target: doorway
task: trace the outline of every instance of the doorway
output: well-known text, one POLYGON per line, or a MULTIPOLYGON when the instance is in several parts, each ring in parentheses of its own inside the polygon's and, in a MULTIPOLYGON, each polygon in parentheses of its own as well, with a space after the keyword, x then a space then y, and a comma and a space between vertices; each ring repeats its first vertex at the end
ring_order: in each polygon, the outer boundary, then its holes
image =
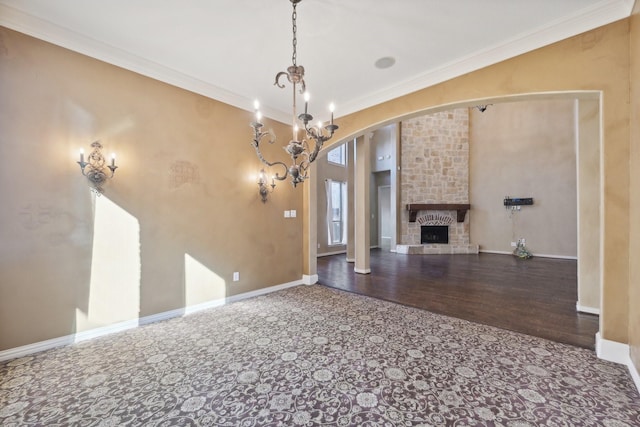
POLYGON ((378 246, 385 251, 391 251, 392 231, 391 204, 391 185, 378 186, 378 246))

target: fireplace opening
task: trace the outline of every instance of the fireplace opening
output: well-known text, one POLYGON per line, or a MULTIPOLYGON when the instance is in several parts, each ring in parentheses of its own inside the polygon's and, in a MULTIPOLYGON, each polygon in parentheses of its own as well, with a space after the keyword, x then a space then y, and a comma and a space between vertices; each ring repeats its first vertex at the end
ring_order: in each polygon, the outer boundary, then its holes
POLYGON ((449 244, 449 239, 448 226, 444 225, 445 226, 440 225, 436 226, 421 226, 421 244, 449 244))

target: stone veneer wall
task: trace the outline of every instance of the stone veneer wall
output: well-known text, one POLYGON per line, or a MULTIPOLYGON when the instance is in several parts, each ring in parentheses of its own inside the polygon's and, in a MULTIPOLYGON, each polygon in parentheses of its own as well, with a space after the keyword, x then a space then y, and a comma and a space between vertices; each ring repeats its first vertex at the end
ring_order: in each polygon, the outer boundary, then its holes
MULTIPOLYGON (((469 203, 469 112, 467 107, 423 116, 402 122, 401 135, 401 206, 411 203, 469 203)), ((396 251, 403 253, 477 253, 479 247, 470 245, 469 238, 469 211, 463 223, 457 223, 455 211, 439 211, 419 212, 417 222, 409 223, 409 212, 403 209, 400 242, 396 251), (449 229, 449 244, 420 245, 420 224, 430 224, 426 219, 427 213, 454 217, 449 229)))

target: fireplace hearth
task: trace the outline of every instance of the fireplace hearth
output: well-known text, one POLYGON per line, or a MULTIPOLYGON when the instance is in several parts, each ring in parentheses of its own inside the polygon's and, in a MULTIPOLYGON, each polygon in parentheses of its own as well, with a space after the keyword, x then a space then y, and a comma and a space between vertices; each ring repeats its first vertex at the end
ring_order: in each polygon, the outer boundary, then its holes
POLYGON ((449 244, 449 226, 445 225, 426 225, 421 227, 421 244, 449 244))

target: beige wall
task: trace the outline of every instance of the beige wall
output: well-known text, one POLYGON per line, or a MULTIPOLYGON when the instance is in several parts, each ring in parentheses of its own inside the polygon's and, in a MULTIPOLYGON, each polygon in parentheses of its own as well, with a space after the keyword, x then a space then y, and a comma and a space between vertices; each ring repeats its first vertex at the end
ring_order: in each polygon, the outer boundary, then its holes
MULTIPOLYGON (((212 290, 193 291, 186 285, 187 253, 190 275, 210 276, 210 283, 224 282, 224 293, 232 294, 300 278, 300 272, 315 274, 315 237, 317 226, 309 212, 315 196, 312 186, 305 186, 301 194, 282 182, 266 206, 259 201, 255 184, 244 177, 260 169, 249 153, 248 124, 250 114, 4 29, 0 31, 0 192, 3 196, 0 212, 0 350, 75 332, 77 318, 87 314, 91 291, 94 215, 91 197, 74 161, 78 148, 98 138, 119 155, 120 168, 104 196, 115 203, 118 217, 139 236, 126 243, 128 250, 138 244, 140 265, 129 268, 138 299, 140 317, 176 308, 211 294, 212 290), (197 167, 197 178, 177 186, 185 177, 176 177, 179 161, 197 167), (283 209, 301 209, 304 200, 303 219, 284 220, 283 209), (241 271, 240 283, 230 283, 231 272, 241 271), (304 257, 298 256, 302 244, 304 257)), ((603 302, 600 331, 605 339, 631 344, 635 363, 640 366, 639 306, 628 301, 638 301, 639 216, 638 113, 638 4, 635 16, 373 107, 338 119, 341 128, 333 142, 349 139, 380 126, 436 108, 476 105, 477 101, 540 92, 559 92, 602 91, 603 120, 602 259, 603 302), (635 93, 629 106, 629 80, 635 93), (629 158, 634 170, 629 174, 629 158)))
POLYGON ((474 108, 470 110, 469 198, 472 208, 470 216, 471 242, 480 245, 480 250, 506 252, 512 252, 511 243, 525 237, 528 249, 536 254, 569 257, 577 257, 576 158, 576 139, 574 113, 574 102, 570 100, 542 100, 492 104, 484 113, 474 108), (534 205, 524 206, 519 210, 506 210, 503 204, 504 196, 517 197, 533 197, 534 205))
POLYGON ((395 159, 396 155, 395 151, 396 125, 389 125, 372 132, 371 141, 371 168, 372 172, 390 171, 394 169, 395 165, 395 159))
POLYGON ((630 142, 631 146, 630 161, 630 193, 631 197, 630 216, 630 259, 629 326, 629 342, 631 349, 631 357, 636 369, 640 370, 640 228, 640 1, 636 1, 633 15, 631 19, 630 37, 631 43, 630 50, 631 66, 630 70, 631 82, 631 123, 630 142))
MULTIPOLYGON (((250 178, 260 167, 251 145, 251 114, 0 27, 0 281, 0 351, 96 327, 121 322, 264 287, 299 280, 302 275, 302 218, 283 219, 284 209, 302 210, 302 191, 294 190, 289 183, 280 183, 265 205, 260 201, 255 180, 250 178), (107 152, 117 152, 119 168, 100 199, 92 196, 76 162, 81 146, 88 152, 90 142, 100 138, 107 152), (232 282, 233 271, 240 272, 240 282, 232 282)), ((270 155, 287 156, 276 144, 268 149, 270 155)), ((285 134, 283 125, 273 124, 277 133, 285 134)))
POLYGON ((371 170, 372 172, 370 194, 370 212, 371 216, 370 231, 370 242, 372 247, 380 247, 384 246, 384 250, 395 249, 395 243, 396 239, 395 230, 396 225, 395 222, 396 208, 392 203, 390 215, 391 219, 389 225, 391 229, 390 236, 390 242, 384 245, 380 238, 380 230, 379 205, 378 194, 380 186, 390 186, 390 199, 395 200, 396 162, 396 129, 397 125, 389 125, 376 130, 371 135, 371 170))
MULTIPOLYGON (((629 328, 629 145, 629 19, 617 22, 505 61, 338 119, 340 127, 338 138, 348 139, 385 124, 422 114, 429 110, 444 110, 459 106, 470 106, 515 96, 526 98, 526 93, 571 92, 570 98, 581 98, 584 91, 602 91, 603 142, 602 149, 603 182, 602 187, 602 285, 601 334, 604 339, 627 343, 629 328)), ((593 94, 584 94, 590 99, 593 94)))

